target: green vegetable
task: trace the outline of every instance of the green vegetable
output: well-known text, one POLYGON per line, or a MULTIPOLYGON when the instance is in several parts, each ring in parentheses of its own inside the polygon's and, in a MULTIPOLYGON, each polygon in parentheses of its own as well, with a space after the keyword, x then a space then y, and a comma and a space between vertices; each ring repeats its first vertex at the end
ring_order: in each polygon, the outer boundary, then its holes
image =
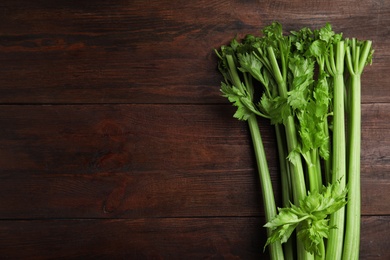
POLYGON ((360 171, 360 158, 361 142, 360 138, 361 134, 361 110, 360 106, 361 98, 361 75, 365 66, 372 63, 373 50, 371 49, 372 41, 358 41, 354 38, 348 42, 348 46, 346 51, 347 67, 350 75, 350 79, 348 87, 348 91, 350 92, 350 103, 348 108, 349 116, 349 127, 348 172, 347 177, 348 181, 349 197, 350 202, 347 206, 346 217, 346 232, 343 251, 343 259, 359 259, 360 229, 360 171))
POLYGON ((323 238, 327 238, 331 229, 336 228, 335 226, 329 226, 327 216, 337 211, 347 203, 345 199, 346 193, 346 189, 342 189, 339 182, 327 187, 323 187, 321 191, 308 192, 308 195, 301 200, 299 208, 292 203, 290 207, 284 208, 279 208, 279 215, 266 224, 265 227, 271 228, 273 232, 267 241, 266 246, 276 241, 286 242, 291 235, 295 228, 299 226, 303 227, 298 232, 298 238, 302 239, 305 249, 309 252, 321 256, 325 256, 325 249, 322 242, 323 238))
POLYGON ((240 43, 236 38, 216 51, 219 60, 218 67, 224 79, 220 86, 223 94, 237 109, 233 117, 248 122, 256 158, 264 203, 268 238, 265 247, 269 248, 271 259, 358 259, 360 229, 360 79, 364 66, 371 63, 372 56, 371 41, 361 41, 344 39, 341 34, 336 34, 329 23, 317 30, 305 28, 284 35, 281 24, 275 22, 261 30, 262 36, 247 35, 240 43), (283 205, 277 215, 274 195, 264 149, 258 125, 257 116, 267 118, 274 127, 279 158, 283 205), (345 118, 347 118, 349 137, 346 141, 345 118))
MULTIPOLYGON (((344 60, 345 50, 343 41, 340 41, 330 46, 330 54, 326 62, 329 74, 332 76, 333 80, 334 95, 333 104, 333 150, 332 163, 333 161, 332 170, 332 183, 338 180, 342 180, 340 184, 343 188, 346 186, 346 143, 345 139, 344 92, 344 80, 343 76, 344 70, 344 60)), ((330 218, 330 224, 338 227, 330 231, 327 249, 328 253, 326 259, 332 260, 337 259, 341 259, 343 243, 344 229, 344 208, 341 208, 340 210, 332 214, 330 218)))
MULTIPOLYGON (((253 144, 257 163, 259 176, 263 198, 264 200, 266 221, 268 221, 276 216, 276 207, 272 185, 264 149, 259 128, 258 125, 256 115, 262 115, 257 109, 254 103, 253 98, 254 91, 252 83, 252 79, 250 75, 244 72, 240 73, 237 69, 238 63, 237 57, 235 53, 238 44, 234 39, 230 46, 222 46, 220 52, 216 52, 219 58, 220 58, 219 69, 225 80, 221 85, 221 90, 225 96, 238 108, 234 116, 236 118, 240 120, 247 120, 251 134, 253 144)), ((271 259, 284 259, 283 249, 282 248, 281 243, 276 241, 271 247, 270 251, 271 259)))

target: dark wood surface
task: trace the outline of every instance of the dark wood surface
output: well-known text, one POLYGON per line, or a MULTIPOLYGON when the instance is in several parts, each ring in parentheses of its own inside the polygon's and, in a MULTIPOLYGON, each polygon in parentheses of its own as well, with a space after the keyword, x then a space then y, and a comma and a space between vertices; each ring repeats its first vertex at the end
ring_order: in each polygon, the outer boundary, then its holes
MULTIPOLYGON (((234 110, 219 93, 220 76, 217 71, 213 49, 225 44, 233 37, 253 33, 275 20, 280 21, 287 32, 305 26, 316 28, 329 22, 346 36, 374 40, 375 55, 373 65, 364 71, 362 93, 362 220, 361 259, 390 259, 390 122, 390 2, 380 0, 356 1, 149 1, 99 0, 95 1, 3 0, 0 4, 0 259, 264 259, 263 248, 265 240, 263 208, 248 129, 245 124, 232 118, 234 110)), ((279 189, 278 169, 273 130, 265 119, 260 121, 275 190, 279 189)))

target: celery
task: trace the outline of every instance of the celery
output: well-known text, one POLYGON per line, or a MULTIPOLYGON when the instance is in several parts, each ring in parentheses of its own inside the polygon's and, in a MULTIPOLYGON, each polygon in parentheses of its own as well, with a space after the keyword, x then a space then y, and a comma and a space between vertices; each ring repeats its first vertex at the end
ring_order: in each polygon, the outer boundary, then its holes
POLYGON ((262 37, 248 35, 240 42, 233 38, 229 46, 223 46, 216 53, 219 58, 218 68, 224 78, 221 87, 222 94, 237 108, 234 117, 248 122, 257 164, 265 210, 267 238, 271 259, 294 259, 295 252, 297 259, 316 259, 343 260, 358 259, 360 234, 360 137, 361 133, 360 90, 360 79, 365 65, 371 62, 372 56, 371 41, 344 40, 341 34, 335 34, 330 24, 326 24, 323 28, 313 31, 307 28, 291 32, 289 36, 284 35, 280 24, 276 22, 262 29, 262 37), (280 168, 283 205, 277 212, 268 166, 257 120, 257 115, 269 119, 275 129, 280 168), (346 141, 345 118, 350 135, 346 141), (349 84, 346 92, 344 79, 349 77, 349 84), (295 231, 296 241, 291 237, 295 231), (346 199, 347 191, 349 196, 348 204, 346 199), (296 250, 292 248, 294 242, 296 250))
MULTIPOLYGON (((344 60, 345 54, 344 41, 340 41, 331 46, 329 59, 327 61, 327 65, 329 73, 333 78, 334 95, 333 116, 333 144, 332 169, 332 183, 339 181, 342 188, 346 187, 346 152, 345 129, 344 90, 344 80, 343 76, 344 70, 344 60)), ((341 259, 343 243, 344 227, 344 216, 345 211, 344 207, 330 216, 330 226, 336 226, 337 228, 331 230, 329 236, 326 259, 333 260, 341 259)))
MULTIPOLYGON (((263 115, 256 108, 253 102, 253 87, 250 79, 250 75, 237 70, 238 63, 237 58, 234 54, 235 41, 232 41, 231 47, 223 46, 220 52, 216 51, 217 54, 220 59, 219 67, 220 71, 224 76, 225 81, 221 85, 221 90, 226 97, 236 106, 238 107, 237 111, 233 116, 240 120, 246 120, 248 123, 251 136, 257 164, 259 177, 264 203, 266 221, 269 221, 276 216, 276 207, 272 185, 263 144, 257 120, 256 115, 263 115)), ((270 253, 271 259, 278 260, 284 260, 284 254, 280 241, 270 246, 270 253)), ((271 231, 268 228, 267 232, 269 237, 271 231)))
POLYGON ((349 202, 347 206, 346 217, 346 229, 343 253, 343 259, 354 260, 359 258, 360 230, 360 205, 361 201, 360 180, 360 163, 361 137, 361 75, 365 65, 371 62, 372 52, 371 46, 373 42, 369 41, 359 41, 353 39, 347 43, 349 43, 347 49, 347 66, 351 79, 348 87, 351 97, 351 103, 349 109, 349 116, 348 120, 349 126, 348 172, 347 176, 349 195, 349 202))

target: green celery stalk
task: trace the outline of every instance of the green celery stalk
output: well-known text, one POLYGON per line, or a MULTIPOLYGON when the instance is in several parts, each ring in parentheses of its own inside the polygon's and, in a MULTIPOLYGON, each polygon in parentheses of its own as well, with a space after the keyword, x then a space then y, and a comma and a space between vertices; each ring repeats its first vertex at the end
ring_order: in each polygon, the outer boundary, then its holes
MULTIPOLYGON (((276 138, 280 169, 281 182, 282 194, 282 199, 283 207, 289 207, 292 200, 291 175, 289 166, 286 159, 287 158, 286 143, 285 137, 283 134, 284 130, 282 124, 276 124, 275 127, 276 138)), ((290 238, 283 246, 284 250, 284 254, 286 259, 294 259, 293 240, 290 238)))
POLYGON ((309 151, 308 151, 306 155, 305 155, 307 163, 307 168, 309 184, 309 190, 313 192, 315 191, 319 191, 322 187, 322 180, 320 164, 320 158, 318 154, 318 149, 313 149, 309 151))
MULTIPOLYGON (((306 196, 306 187, 303 168, 301 158, 300 156, 295 158, 294 163, 290 163, 291 167, 291 178, 293 193, 293 200, 296 205, 300 205, 300 200, 306 196)), ((287 65, 285 59, 282 59, 282 69, 283 73, 281 72, 275 55, 272 46, 267 48, 268 55, 271 65, 275 79, 278 85, 279 95, 284 98, 287 98, 287 84, 285 78, 285 71, 287 71, 287 65)), ((288 151, 288 153, 295 151, 298 145, 297 133, 293 116, 289 115, 285 123, 285 128, 288 151)), ((312 255, 305 250, 303 245, 299 239, 297 241, 297 258, 300 260, 313 259, 313 255, 312 255)))
MULTIPOLYGON (((334 89, 333 128, 333 142, 332 165, 332 184, 339 182, 340 187, 344 189, 346 185, 346 150, 344 114, 345 113, 344 104, 344 79, 343 75, 344 71, 344 60, 345 54, 344 41, 339 41, 333 46, 331 46, 329 58, 327 65, 330 74, 333 78, 334 89), (336 47, 335 53, 333 47, 336 47)), ((337 260, 341 258, 343 247, 343 243, 345 216, 345 207, 343 207, 330 216, 330 226, 336 226, 336 228, 330 230, 326 251, 327 251, 326 260, 337 260)))
MULTIPOLYGON (((253 112, 247 119, 249 127, 254 150, 257 164, 260 183, 264 204, 265 217, 267 222, 274 218, 277 215, 276 206, 268 165, 264 148, 256 116, 253 112)), ((228 63, 229 71, 234 85, 242 90, 246 87, 246 92, 252 95, 253 93, 253 87, 246 78, 248 77, 245 73, 246 85, 242 85, 237 69, 237 65, 232 55, 226 55, 226 59, 228 63)), ((284 260, 284 255, 282 246, 280 242, 278 242, 271 245, 270 250, 270 255, 272 260, 284 260)), ((268 237, 271 231, 268 227, 267 231, 268 237)))
POLYGON ((349 125, 349 134, 348 177, 349 203, 347 204, 346 221, 346 229, 343 254, 343 259, 354 260, 359 258, 359 254, 361 213, 360 166, 361 136, 361 75, 370 53, 372 41, 364 41, 362 51, 360 50, 360 46, 357 46, 356 39, 352 39, 347 49, 347 65, 350 75, 350 84, 349 89, 351 97, 350 102, 350 114, 348 119, 349 125))
MULTIPOLYGON (((295 162, 291 164, 293 164, 292 180, 293 194, 294 202, 299 206, 299 200, 306 196, 306 187, 304 177, 304 173, 302 165, 301 158, 297 157, 295 162)), ((268 51, 270 59, 278 87, 279 91, 279 95, 282 97, 287 98, 287 88, 286 81, 284 80, 277 61, 272 47, 268 47, 268 51)), ((285 123, 286 139, 287 141, 288 153, 295 150, 298 146, 297 133, 293 116, 289 115, 285 123)))
MULTIPOLYGON (((268 165, 262 140, 256 116, 253 114, 247 119, 249 127, 256 159, 262 194, 264 203, 265 216, 267 222, 277 215, 275 200, 274 200, 272 184, 270 177, 268 165)), ((271 259, 279 260, 284 259, 284 255, 281 243, 278 241, 270 245, 270 249, 271 259)), ((267 228, 267 233, 269 237, 271 231, 270 228, 267 228)))
MULTIPOLYGON (((331 183, 331 172, 332 158, 330 155, 329 158, 326 160, 324 160, 324 177, 325 183, 331 183)), ((329 137, 329 141, 327 142, 328 150, 330 151, 332 150, 331 145, 329 130, 329 126, 327 120, 324 125, 325 131, 326 132, 328 137, 329 137)))

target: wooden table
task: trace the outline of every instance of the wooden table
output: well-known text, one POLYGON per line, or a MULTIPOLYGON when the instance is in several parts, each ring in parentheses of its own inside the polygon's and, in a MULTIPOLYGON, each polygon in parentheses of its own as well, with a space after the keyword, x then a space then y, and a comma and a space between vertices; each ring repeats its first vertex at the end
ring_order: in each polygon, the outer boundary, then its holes
MULTIPOLYGON (((282 23, 286 32, 306 26, 317 29, 329 21, 335 30, 347 36, 374 40, 375 62, 364 72, 362 95, 362 216, 361 259, 390 259, 390 123, 390 1, 371 0, 363 1, 306 1, 292 0, 262 1, 148 1, 101 0, 89 1, 64 0, 54 1, 2 0, 0 6, 0 259, 262 259, 265 240, 263 210, 254 158, 246 124, 232 118, 234 108, 220 95, 219 86, 221 78, 216 69, 216 59, 213 50, 236 35, 255 34, 264 26, 276 20, 282 23)), ((260 122, 276 193, 279 189, 278 169, 273 129, 265 119, 260 122)))

